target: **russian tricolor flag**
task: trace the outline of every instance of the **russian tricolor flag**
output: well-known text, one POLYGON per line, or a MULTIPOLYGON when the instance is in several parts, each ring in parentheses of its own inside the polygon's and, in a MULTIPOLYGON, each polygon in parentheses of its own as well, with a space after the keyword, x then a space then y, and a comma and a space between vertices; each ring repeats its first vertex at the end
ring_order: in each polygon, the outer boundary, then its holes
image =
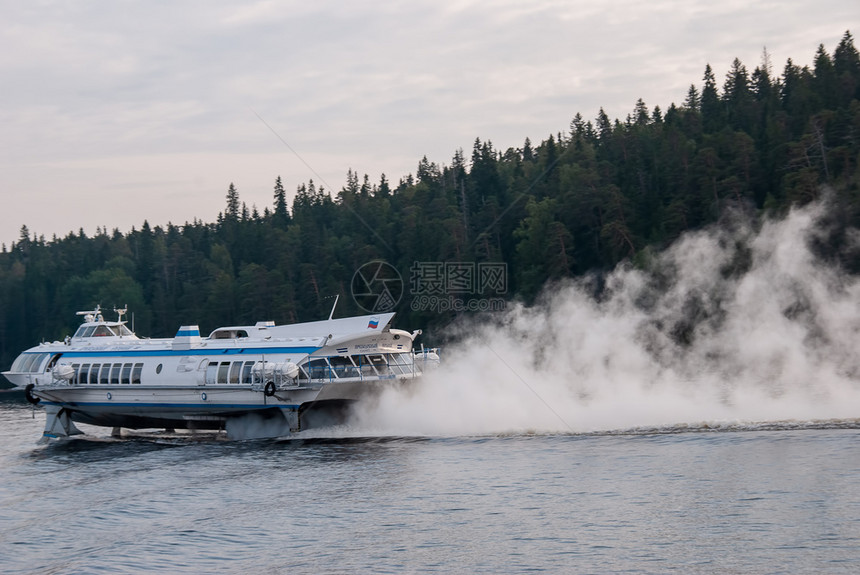
POLYGON ((368 328, 371 329, 376 329, 378 328, 379 320, 378 318, 371 318, 368 324, 368 328))

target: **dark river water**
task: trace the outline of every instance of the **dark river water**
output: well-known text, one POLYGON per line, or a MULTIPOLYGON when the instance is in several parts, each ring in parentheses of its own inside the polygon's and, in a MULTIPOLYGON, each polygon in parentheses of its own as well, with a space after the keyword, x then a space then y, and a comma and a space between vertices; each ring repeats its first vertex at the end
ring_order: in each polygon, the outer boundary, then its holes
POLYGON ((80 426, 93 435, 38 446, 45 414, 30 409, 18 396, 6 395, 0 402, 0 568, 5 573, 381 573, 438 572, 496 573, 538 571, 553 573, 860 573, 860 421, 841 420, 709 428, 673 428, 594 434, 433 437, 298 437, 288 440, 232 442, 216 435, 147 435, 110 439, 108 429, 80 426))

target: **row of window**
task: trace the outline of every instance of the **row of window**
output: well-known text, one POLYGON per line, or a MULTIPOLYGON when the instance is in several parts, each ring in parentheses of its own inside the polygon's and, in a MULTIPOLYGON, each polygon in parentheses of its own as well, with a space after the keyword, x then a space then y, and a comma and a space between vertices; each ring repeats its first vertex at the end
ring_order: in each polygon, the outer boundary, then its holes
POLYGON ((82 338, 106 336, 129 336, 134 335, 133 332, 124 325, 106 326, 108 325, 101 324, 94 326, 80 326, 73 337, 76 338, 82 338))
MULTIPOLYGON (((394 353, 388 354, 341 356, 312 359, 307 365, 299 367, 298 379, 326 379, 408 374, 414 369, 411 354, 394 353)), ((71 365, 75 372, 71 384, 140 384, 144 363, 75 363, 71 365)), ((262 383, 264 375, 261 362, 255 361, 213 361, 206 364, 205 384, 243 384, 262 383)), ((38 372, 41 365, 50 354, 24 354, 17 359, 12 367, 12 371, 21 372, 38 372)), ((56 355, 49 364, 48 369, 59 359, 60 355, 56 355)), ((274 373, 276 379, 284 378, 283 374, 274 373)), ((161 373, 160 363, 155 372, 161 373)))
POLYGON ((207 385, 216 384, 250 384, 255 382, 253 366, 258 362, 252 361, 238 361, 234 362, 210 362, 207 366, 206 371, 205 382, 207 385))
MULTIPOLYGON (((390 354, 339 356, 313 359, 299 368, 298 380, 311 380, 368 377, 390 375, 405 375, 413 373, 414 367, 411 354, 396 353, 390 354)), ((262 362, 253 361, 212 361, 206 367, 205 383, 209 385, 224 384, 242 384, 263 383, 265 378, 280 381, 287 379, 283 374, 276 371, 264 378, 262 362)))
MULTIPOLYGON (((399 375, 407 375, 413 373, 414 367, 411 354, 405 353, 341 356, 313 359, 305 366, 310 375, 310 379, 329 379, 399 375)), ((301 377, 307 377, 303 368, 301 377)))
POLYGON ((72 364, 72 367, 75 371, 75 375, 71 381, 72 384, 140 384, 143 363, 109 363, 97 364, 72 364))

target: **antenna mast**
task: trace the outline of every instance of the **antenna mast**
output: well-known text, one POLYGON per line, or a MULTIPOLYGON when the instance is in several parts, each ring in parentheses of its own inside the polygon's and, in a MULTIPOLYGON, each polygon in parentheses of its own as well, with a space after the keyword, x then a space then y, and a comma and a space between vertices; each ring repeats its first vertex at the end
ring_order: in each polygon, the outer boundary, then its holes
POLYGON ((328 319, 329 319, 330 322, 333 318, 333 315, 338 301, 339 295, 340 294, 336 294, 335 299, 335 301, 332 308, 328 319))

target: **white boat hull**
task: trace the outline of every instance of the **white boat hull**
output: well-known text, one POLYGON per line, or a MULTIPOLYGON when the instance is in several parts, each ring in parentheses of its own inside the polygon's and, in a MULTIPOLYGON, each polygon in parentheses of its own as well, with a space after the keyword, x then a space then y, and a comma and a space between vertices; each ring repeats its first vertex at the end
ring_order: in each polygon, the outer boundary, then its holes
MULTIPOLYGON (((358 400, 378 394, 382 389, 396 383, 395 379, 369 381, 328 383, 318 387, 298 387, 286 390, 278 390, 271 396, 251 388, 195 387, 191 388, 161 387, 101 387, 97 389, 80 387, 42 388, 30 391, 50 412, 63 411, 71 421, 99 426, 135 429, 158 428, 205 430, 228 430, 230 420, 254 414, 264 419, 283 417, 289 424, 288 431, 294 432, 307 428, 311 420, 306 415, 307 411, 334 413, 342 410, 358 400)), ((50 430, 55 424, 49 421, 45 423, 48 437, 65 435, 57 430, 50 430)))

